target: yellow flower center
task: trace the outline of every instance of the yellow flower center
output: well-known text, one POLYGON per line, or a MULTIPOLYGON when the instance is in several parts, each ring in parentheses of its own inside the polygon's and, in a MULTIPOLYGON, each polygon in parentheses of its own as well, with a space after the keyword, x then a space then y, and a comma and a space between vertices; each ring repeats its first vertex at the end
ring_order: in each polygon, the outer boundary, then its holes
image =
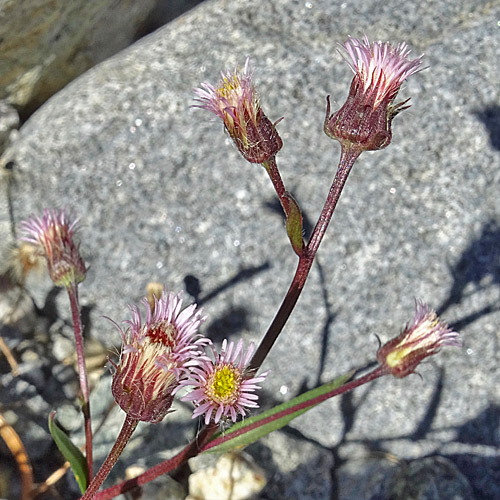
POLYGON ((225 365, 225 366, 217 368, 209 379, 207 384, 208 396, 218 404, 232 404, 237 400, 239 393, 239 388, 241 381, 241 374, 236 368, 230 365, 225 365))
POLYGON ((224 77, 222 84, 217 90, 218 94, 222 97, 229 99, 235 95, 235 94, 239 94, 241 87, 240 81, 237 74, 230 77, 224 77))

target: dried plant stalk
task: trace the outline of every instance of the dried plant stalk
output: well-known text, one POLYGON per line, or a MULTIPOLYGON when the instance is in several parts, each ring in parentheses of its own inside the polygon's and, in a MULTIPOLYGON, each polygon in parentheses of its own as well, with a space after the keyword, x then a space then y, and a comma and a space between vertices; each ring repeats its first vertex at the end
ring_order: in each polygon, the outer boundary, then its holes
POLYGON ((30 461, 23 444, 19 436, 13 428, 8 423, 0 413, 0 436, 4 441, 15 460, 18 466, 21 480, 21 500, 31 500, 34 485, 32 468, 30 461))
POLYGON ((11 368, 12 375, 14 376, 18 376, 19 374, 19 368, 17 363, 12 353, 8 347, 5 343, 2 337, 0 335, 0 349, 6 358, 11 368))

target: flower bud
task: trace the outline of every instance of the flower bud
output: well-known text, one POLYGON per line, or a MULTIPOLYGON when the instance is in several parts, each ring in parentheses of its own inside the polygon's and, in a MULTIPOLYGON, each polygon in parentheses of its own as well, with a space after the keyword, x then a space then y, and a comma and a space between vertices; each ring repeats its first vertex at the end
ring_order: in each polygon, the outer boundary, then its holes
POLYGON ((36 245, 39 249, 40 253, 46 257, 49 275, 55 285, 67 288, 84 280, 86 275, 86 268, 79 251, 79 246, 74 240, 78 219, 73 219, 63 210, 52 210, 44 209, 42 219, 35 216, 20 224, 26 235, 21 239, 36 245))
POLYGON ((375 42, 371 44, 366 36, 361 40, 350 38, 343 46, 352 60, 352 64, 348 62, 354 74, 347 100, 340 110, 330 115, 330 101, 328 96, 324 130, 327 135, 337 140, 344 146, 362 151, 382 149, 390 143, 392 135, 391 128, 392 119, 402 110, 410 106, 404 106, 408 100, 394 105, 394 100, 404 80, 420 69, 422 57, 412 60, 408 59, 409 50, 404 42, 394 48, 389 43, 375 42))
POLYGON ((197 101, 202 103, 196 106, 212 112, 223 120, 225 128, 246 160, 253 163, 262 163, 275 156, 282 146, 282 141, 273 123, 269 120, 262 110, 252 80, 252 74, 249 68, 249 60, 247 58, 243 73, 237 71, 222 73, 222 80, 217 88, 206 82, 201 84, 203 88, 196 89, 197 101))
POLYGON ((412 325, 408 324, 399 336, 386 343, 378 350, 377 359, 395 377, 402 378, 414 372, 416 368, 425 358, 438 352, 443 345, 461 347, 461 340, 458 333, 449 328, 447 324, 439 320, 434 310, 418 301, 417 300, 415 316, 412 325))

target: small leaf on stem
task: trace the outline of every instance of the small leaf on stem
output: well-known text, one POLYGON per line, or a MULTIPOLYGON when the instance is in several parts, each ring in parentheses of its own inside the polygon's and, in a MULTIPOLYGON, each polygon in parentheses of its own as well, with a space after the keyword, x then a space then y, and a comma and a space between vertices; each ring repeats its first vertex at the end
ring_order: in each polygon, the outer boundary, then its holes
POLYGON ((59 427, 55 421, 55 416, 56 412, 52 411, 49 416, 48 422, 49 430, 53 438, 56 445, 64 457, 69 463, 78 484, 82 493, 83 494, 87 488, 88 482, 88 472, 86 459, 80 450, 71 441, 64 431, 59 427))
POLYGON ((303 221, 302 214, 297 202, 289 192, 285 192, 284 196, 288 201, 286 225, 287 233, 293 249, 298 256, 302 255, 304 246, 303 235, 303 221))

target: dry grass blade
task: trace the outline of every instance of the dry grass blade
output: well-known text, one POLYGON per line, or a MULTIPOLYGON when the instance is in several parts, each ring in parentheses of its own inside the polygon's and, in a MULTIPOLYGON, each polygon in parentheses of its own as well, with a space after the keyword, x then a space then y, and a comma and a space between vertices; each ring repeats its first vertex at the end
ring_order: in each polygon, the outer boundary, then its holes
POLYGON ((61 467, 54 472, 42 483, 38 484, 33 492, 33 498, 34 498, 46 492, 60 480, 66 473, 70 466, 69 462, 65 462, 61 467))
POLYGON ((0 435, 17 463, 21 479, 21 500, 29 500, 32 498, 33 484, 33 474, 31 464, 22 442, 15 430, 9 425, 0 413, 0 435))
POLYGON ((7 345, 5 343, 2 337, 0 335, 0 349, 6 358, 11 368, 12 375, 14 376, 18 376, 19 374, 19 368, 17 363, 15 359, 7 345))

